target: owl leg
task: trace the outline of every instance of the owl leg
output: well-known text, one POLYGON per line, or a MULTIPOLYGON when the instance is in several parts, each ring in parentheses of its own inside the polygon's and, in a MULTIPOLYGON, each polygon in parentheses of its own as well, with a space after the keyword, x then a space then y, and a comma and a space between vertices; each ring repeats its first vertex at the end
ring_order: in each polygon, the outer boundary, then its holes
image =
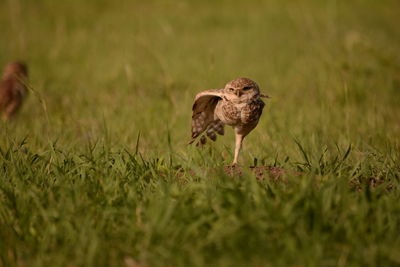
POLYGON ((238 161, 239 152, 240 152, 243 140, 245 136, 245 135, 237 133, 235 135, 236 143, 235 148, 234 159, 232 165, 237 165, 238 161))

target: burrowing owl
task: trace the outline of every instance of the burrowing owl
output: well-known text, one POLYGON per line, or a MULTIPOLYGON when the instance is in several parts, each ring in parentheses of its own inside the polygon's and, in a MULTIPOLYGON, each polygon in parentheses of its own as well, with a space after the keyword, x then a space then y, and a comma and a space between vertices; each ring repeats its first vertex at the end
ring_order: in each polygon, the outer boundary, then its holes
POLYGON ((257 125, 265 105, 260 97, 270 97, 265 95, 260 94, 259 86, 253 81, 247 78, 238 78, 227 83, 224 89, 207 90, 196 95, 192 110, 193 110, 192 121, 192 140, 188 143, 192 143, 200 136, 199 144, 206 144, 206 134, 213 142, 217 138, 216 133, 224 135, 224 124, 234 127, 236 139, 236 144, 234 156, 233 165, 237 164, 239 155, 244 137, 248 135, 257 125))
POLYGON ((17 112, 21 105, 27 93, 27 89, 25 84, 28 77, 28 72, 27 68, 25 64, 20 62, 13 62, 6 65, 2 79, 0 83, 0 111, 4 119, 9 119, 17 112))

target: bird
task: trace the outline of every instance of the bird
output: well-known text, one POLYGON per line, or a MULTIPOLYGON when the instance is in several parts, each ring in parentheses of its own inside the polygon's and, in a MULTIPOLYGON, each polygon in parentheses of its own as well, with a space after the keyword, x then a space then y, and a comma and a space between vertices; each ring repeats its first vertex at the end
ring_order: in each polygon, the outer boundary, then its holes
POLYGON ((188 143, 191 144, 198 139, 197 145, 204 145, 207 141, 207 137, 213 141, 217 140, 217 134, 224 135, 224 125, 232 126, 235 132, 235 148, 232 166, 238 165, 238 159, 244 138, 256 127, 262 114, 265 103, 261 98, 269 98, 271 97, 260 93, 260 89, 257 83, 248 78, 237 78, 227 83, 223 89, 212 89, 201 92, 196 95, 192 109, 191 141, 188 143))
POLYGON ((0 111, 4 120, 8 120, 14 116, 20 108, 28 92, 26 84, 28 77, 28 69, 25 63, 21 62, 13 62, 6 64, 4 69, 4 73, 1 81, 0 82, 0 111))

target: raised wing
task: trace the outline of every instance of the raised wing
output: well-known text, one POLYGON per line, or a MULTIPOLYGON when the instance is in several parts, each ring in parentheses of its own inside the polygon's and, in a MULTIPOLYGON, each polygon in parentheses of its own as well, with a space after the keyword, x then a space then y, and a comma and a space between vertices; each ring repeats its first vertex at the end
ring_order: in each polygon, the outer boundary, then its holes
MULTIPOLYGON (((222 99, 223 95, 223 89, 218 89, 214 90, 210 90, 204 91, 196 95, 194 103, 192 109, 193 112, 192 117, 192 136, 191 134, 192 139, 189 144, 193 143, 197 137, 201 134, 215 121, 214 114, 215 108, 218 102, 222 99)), ((201 143, 205 143, 205 138, 206 137, 202 136, 201 143)), ((214 140, 217 138, 213 138, 209 137, 214 140)), ((221 131, 223 132, 223 127, 221 131)))
POLYGON ((7 106, 12 100, 13 96, 13 82, 11 79, 7 79, 7 80, 0 81, 0 111, 3 112, 7 106))

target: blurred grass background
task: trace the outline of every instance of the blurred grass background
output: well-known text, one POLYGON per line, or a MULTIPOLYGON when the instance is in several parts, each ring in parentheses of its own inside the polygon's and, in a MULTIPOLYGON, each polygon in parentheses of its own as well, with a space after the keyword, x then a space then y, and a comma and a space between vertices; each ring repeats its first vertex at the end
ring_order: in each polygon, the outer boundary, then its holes
POLYGON ((400 245, 399 192, 400 80, 400 3, 394 0, 374 1, 276 1, 123 1, 88 0, 50 1, 9 0, 0 2, 0 65, 16 59, 26 60, 30 69, 30 84, 38 94, 31 93, 17 119, 9 123, 2 122, 0 136, 2 171, 0 221, 0 255, 2 265, 128 265, 134 262, 144 265, 300 265, 304 266, 371 265, 392 265, 400 263, 400 245), (196 92, 213 88, 222 88, 227 81, 244 76, 257 81, 263 92, 271 95, 258 126, 245 140, 241 161, 245 167, 257 159, 259 164, 275 165, 294 170, 302 170, 306 175, 289 179, 289 185, 269 181, 255 182, 251 173, 239 180, 232 180, 219 173, 196 175, 185 171, 177 181, 176 169, 181 166, 186 170, 200 170, 205 166, 213 168, 231 163, 234 139, 231 129, 209 148, 202 151, 186 146, 190 133, 191 105, 196 92), (380 185, 370 189, 371 180, 380 185))

